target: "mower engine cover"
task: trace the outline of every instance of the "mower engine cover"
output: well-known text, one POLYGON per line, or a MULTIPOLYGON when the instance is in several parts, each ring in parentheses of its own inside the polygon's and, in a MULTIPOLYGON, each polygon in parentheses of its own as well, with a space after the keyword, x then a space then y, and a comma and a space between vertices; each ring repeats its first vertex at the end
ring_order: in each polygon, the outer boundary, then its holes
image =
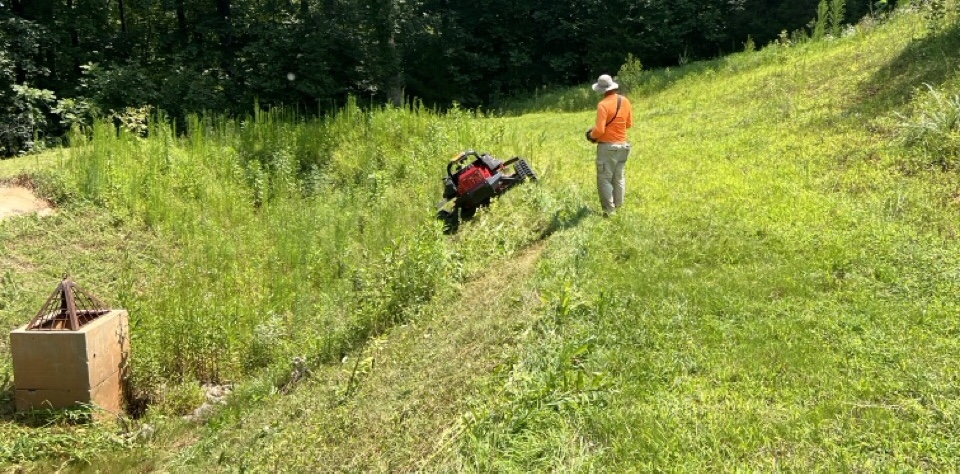
POLYGON ((478 187, 487 183, 487 179, 493 176, 493 172, 485 167, 479 167, 474 165, 470 165, 459 173, 457 192, 457 196, 463 196, 474 190, 478 187))

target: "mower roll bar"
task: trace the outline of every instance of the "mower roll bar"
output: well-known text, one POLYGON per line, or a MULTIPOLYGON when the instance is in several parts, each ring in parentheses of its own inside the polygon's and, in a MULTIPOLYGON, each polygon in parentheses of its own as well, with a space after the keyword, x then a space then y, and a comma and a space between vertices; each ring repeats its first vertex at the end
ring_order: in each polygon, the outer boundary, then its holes
MULTIPOLYGON (((447 166, 448 177, 453 178, 454 174, 453 167, 456 165, 461 165, 462 170, 462 164, 467 157, 473 157, 476 159, 480 159, 481 155, 474 150, 468 150, 463 152, 450 161, 447 166)), ((519 157, 514 157, 502 163, 501 168, 509 166, 519 160, 519 157)))
POLYGON ((449 162, 447 166, 447 170, 448 176, 452 178, 454 176, 453 167, 462 163, 466 157, 473 156, 479 159, 480 155, 474 150, 468 150, 461 153, 456 157, 449 162))

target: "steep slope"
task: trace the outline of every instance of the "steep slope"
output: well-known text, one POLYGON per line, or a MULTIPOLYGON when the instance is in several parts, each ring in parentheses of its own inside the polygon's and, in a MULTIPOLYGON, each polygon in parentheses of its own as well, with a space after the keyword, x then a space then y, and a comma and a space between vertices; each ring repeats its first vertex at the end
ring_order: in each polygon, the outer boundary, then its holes
MULTIPOLYGON (((903 15, 883 25, 865 24, 847 38, 821 43, 785 44, 675 71, 656 71, 633 97, 637 111, 636 146, 629 168, 629 211, 609 223, 589 216, 550 238, 537 275, 525 285, 544 300, 512 330, 528 334, 512 360, 493 371, 470 371, 468 389, 453 388, 434 416, 417 411, 412 426, 432 426, 432 440, 409 436, 403 420, 424 393, 409 389, 423 372, 414 370, 397 379, 392 367, 409 359, 402 351, 389 353, 397 362, 378 361, 364 382, 358 410, 317 417, 304 446, 291 434, 257 436, 248 428, 221 452, 219 434, 187 462, 215 459, 268 469, 306 465, 330 470, 529 471, 577 470, 646 471, 669 467, 686 470, 769 469, 824 470, 912 468, 939 469, 955 465, 960 455, 952 438, 956 416, 956 311, 957 210, 951 198, 960 187, 956 174, 909 167, 911 151, 897 145, 896 112, 909 108, 913 91, 927 81, 937 87, 956 86, 957 58, 944 54, 959 42, 956 28, 929 31, 920 16, 903 15), (299 446, 296 457, 267 456, 280 464, 258 465, 255 455, 229 457, 254 445, 257 453, 289 453, 299 446), (437 446, 437 456, 423 457, 424 447, 437 446)), ((591 116, 584 113, 528 115, 510 121, 512 127, 543 128, 543 153, 564 157, 543 185, 566 188, 585 203, 593 203, 589 149, 573 139, 591 116)), ((512 327, 491 322, 485 344, 493 352, 512 327)), ((310 412, 313 397, 282 413, 310 412)), ((282 421, 277 429, 288 434, 291 427, 282 421)), ((506 322, 513 313, 497 313, 506 322)))
POLYGON ((91 470, 404 471, 749 471, 951 470, 960 460, 955 434, 960 413, 957 351, 960 244, 957 239, 959 177, 901 142, 901 124, 917 105, 924 82, 939 90, 956 91, 960 30, 953 24, 932 28, 920 14, 902 13, 883 23, 865 22, 841 38, 812 43, 784 43, 714 61, 643 74, 634 85, 634 151, 628 167, 628 210, 611 220, 596 217, 591 149, 580 137, 592 114, 539 112, 484 122, 484 137, 531 158, 543 175, 543 183, 508 196, 448 244, 498 250, 466 279, 335 363, 312 365, 312 376, 285 390, 286 373, 272 373, 246 383, 201 427, 156 416, 139 422, 159 424, 155 436, 93 463, 91 470), (520 219, 543 220, 542 242, 523 247, 531 238, 520 219))
POLYGON ((369 343, 368 347, 344 359, 342 364, 320 368, 291 393, 274 399, 245 413, 230 425, 223 426, 214 437, 191 448, 172 461, 172 465, 189 470, 216 461, 215 465, 272 470, 309 471, 321 466, 346 471, 417 471, 450 454, 462 429, 461 416, 469 410, 468 399, 478 389, 479 375, 489 373, 514 358, 521 333, 536 316, 540 298, 527 284, 544 246, 538 243, 513 255, 500 271, 488 273, 464 285, 457 299, 435 301, 418 320, 397 328, 369 343))

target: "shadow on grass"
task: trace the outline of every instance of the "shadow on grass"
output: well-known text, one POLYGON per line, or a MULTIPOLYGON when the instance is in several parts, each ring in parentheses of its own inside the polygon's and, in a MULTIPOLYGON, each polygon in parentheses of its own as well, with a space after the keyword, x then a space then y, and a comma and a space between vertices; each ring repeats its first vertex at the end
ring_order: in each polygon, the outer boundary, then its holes
POLYGON ((541 233, 538 240, 542 240, 547 238, 559 231, 569 229, 575 227, 581 223, 583 219, 593 213, 590 208, 586 206, 582 206, 579 210, 571 215, 561 212, 554 213, 550 223, 541 233))
POLYGON ((9 373, 0 378, 0 421, 11 421, 14 419, 16 411, 15 406, 15 388, 12 377, 9 373))
MULTIPOLYGON (((494 108, 501 116, 519 116, 532 113, 575 113, 595 110, 601 96, 593 91, 588 84, 559 89, 540 90, 523 97, 505 100, 494 108)), ((680 67, 656 69, 642 72, 632 85, 629 79, 618 78, 622 92, 628 96, 642 97, 658 93, 668 88, 681 79, 719 67, 722 60, 712 60, 693 63, 680 67)))
POLYGON ((631 96, 643 97, 659 93, 668 89, 678 82, 688 77, 698 75, 708 71, 721 69, 730 60, 725 58, 699 61, 676 67, 669 67, 651 70, 643 71, 633 85, 628 79, 620 79, 624 91, 631 96))
POLYGON ((914 91, 926 84, 937 88, 960 72, 960 55, 956 55, 960 47, 960 24, 953 24, 947 28, 930 34, 926 37, 914 40, 896 57, 861 85, 858 94, 858 100, 852 108, 851 112, 864 114, 870 116, 881 115, 901 108, 910 102, 914 91))

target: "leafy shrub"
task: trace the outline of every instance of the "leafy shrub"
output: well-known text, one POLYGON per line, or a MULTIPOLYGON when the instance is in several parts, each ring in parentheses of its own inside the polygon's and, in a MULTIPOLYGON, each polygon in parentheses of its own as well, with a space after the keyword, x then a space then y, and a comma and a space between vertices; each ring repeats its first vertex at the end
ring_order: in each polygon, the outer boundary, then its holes
MULTIPOLYGON (((38 139, 43 136, 47 123, 47 116, 55 99, 53 92, 48 90, 32 88, 26 85, 13 85, 8 104, 0 108, 0 155, 7 156, 27 153, 39 147, 38 139)), ((4 95, 0 93, 0 99, 4 95)))
POLYGON ((917 6, 927 23, 927 27, 932 30, 936 30, 947 26, 960 10, 960 3, 955 0, 921 0, 917 6))
POLYGON ((643 79, 643 67, 641 61, 630 53, 617 73, 617 80, 623 93, 628 93, 637 88, 642 84, 643 79))
POLYGON ((61 135, 65 135, 74 127, 88 127, 92 125, 96 112, 96 107, 89 99, 83 98, 64 98, 58 100, 52 110, 52 112, 60 116, 61 135))
POLYGON ((153 87, 148 78, 146 72, 135 66, 102 66, 96 63, 90 63, 81 66, 83 73, 80 86, 82 90, 98 104, 103 107, 108 108, 121 109, 129 105, 151 103, 155 101, 155 95, 152 91, 153 87))
POLYGON ((111 116, 116 124, 136 136, 145 136, 148 131, 151 106, 143 106, 141 107, 126 107, 120 110, 111 110, 111 116))

